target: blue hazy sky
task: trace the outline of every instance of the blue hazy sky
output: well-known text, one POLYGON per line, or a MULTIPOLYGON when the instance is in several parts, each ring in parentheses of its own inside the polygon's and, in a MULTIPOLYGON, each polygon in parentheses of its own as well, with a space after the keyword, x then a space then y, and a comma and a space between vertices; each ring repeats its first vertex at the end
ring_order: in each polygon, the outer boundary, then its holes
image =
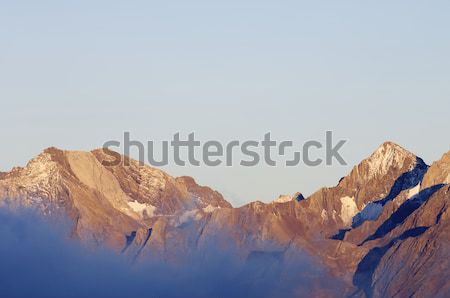
POLYGON ((200 140, 260 139, 269 130, 277 140, 291 139, 299 144, 310 139, 323 139, 326 130, 333 130, 336 138, 349 139, 342 153, 350 166, 277 168, 262 166, 250 168, 234 167, 204 168, 166 166, 165 170, 174 175, 188 175, 221 191, 235 206, 256 199, 268 201, 282 194, 300 191, 309 194, 320 187, 333 185, 358 162, 367 156, 383 141, 392 140, 431 162, 449 150, 450 102, 450 1, 444 1, 270 1, 10 1, 0 0, 0 79, 2 156, 0 160, 0 170, 5 171, 16 165, 21 165, 47 147, 90 150, 111 139, 121 139, 123 131, 130 131, 133 137, 142 141, 169 139, 177 130, 186 135, 194 130, 200 140))

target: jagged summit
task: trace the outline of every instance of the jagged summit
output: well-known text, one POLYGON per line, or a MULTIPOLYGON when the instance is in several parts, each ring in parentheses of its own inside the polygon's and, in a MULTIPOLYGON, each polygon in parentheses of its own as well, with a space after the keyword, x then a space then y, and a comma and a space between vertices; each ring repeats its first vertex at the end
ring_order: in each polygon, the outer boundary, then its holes
POLYGON ((426 169, 427 165, 423 161, 423 160, 404 148, 392 142, 388 141, 379 146, 369 157, 361 161, 358 165, 354 167, 349 175, 341 179, 339 185, 345 187, 355 190, 363 186, 366 187, 370 187, 370 183, 375 185, 373 186, 386 184, 389 188, 399 176, 415 169, 415 168, 426 169))
POLYGON ((414 154, 395 143, 388 141, 378 147, 376 151, 367 159, 363 163, 367 164, 370 178, 376 175, 383 175, 387 174, 389 170, 393 167, 402 168, 404 164, 412 161, 416 161, 417 157, 414 154))
POLYGON ((386 141, 379 145, 376 149, 371 156, 378 154, 385 154, 394 152, 399 155, 408 156, 415 156, 414 154, 396 143, 391 141, 386 141))

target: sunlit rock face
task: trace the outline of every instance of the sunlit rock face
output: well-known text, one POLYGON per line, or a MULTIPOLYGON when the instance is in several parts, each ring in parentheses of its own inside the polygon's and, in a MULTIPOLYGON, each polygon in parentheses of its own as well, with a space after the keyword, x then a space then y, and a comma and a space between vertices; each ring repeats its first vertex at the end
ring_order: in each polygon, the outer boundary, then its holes
POLYGON ((146 229, 161 217, 173 218, 178 217, 188 211, 197 212, 201 216, 218 208, 230 208, 231 206, 220 194, 207 187, 198 186, 192 178, 187 177, 175 178, 159 170, 141 164, 131 159, 129 167, 122 162, 116 166, 105 167, 104 161, 112 157, 100 149, 92 152, 66 151, 49 148, 28 163, 26 167, 13 169, 10 173, 3 173, 0 179, 1 204, 36 207, 46 214, 58 212, 67 214, 74 224, 74 236, 96 244, 104 243, 120 249, 125 243, 124 236, 142 228, 146 229))
POLYGON ((70 236, 80 242, 98 247, 110 247, 134 263, 146 263, 157 260, 177 265, 187 264, 194 258, 200 262, 205 262, 219 252, 232 255, 233 262, 244 266, 241 273, 250 288, 268 274, 282 281, 282 288, 289 289, 284 296, 330 296, 353 295, 357 297, 416 296, 446 296, 450 290, 446 277, 450 273, 449 254, 449 218, 448 214, 450 159, 449 152, 429 167, 419 157, 391 142, 386 142, 358 165, 334 187, 323 188, 306 198, 300 193, 281 196, 270 203, 253 202, 235 209, 217 192, 208 187, 198 185, 192 177, 173 177, 163 171, 147 166, 123 156, 119 156, 121 162, 112 166, 107 163, 118 156, 109 151, 95 150, 91 152, 69 151, 49 148, 32 160, 23 168, 14 168, 10 173, 0 173, 0 204, 10 209, 25 208, 34 209, 46 217, 62 217, 71 223, 70 236), (289 264, 308 267, 311 274, 293 269, 289 264))
POLYGON ((424 178, 420 189, 425 189, 434 185, 441 184, 450 184, 450 151, 445 153, 440 160, 436 161, 431 165, 424 178))

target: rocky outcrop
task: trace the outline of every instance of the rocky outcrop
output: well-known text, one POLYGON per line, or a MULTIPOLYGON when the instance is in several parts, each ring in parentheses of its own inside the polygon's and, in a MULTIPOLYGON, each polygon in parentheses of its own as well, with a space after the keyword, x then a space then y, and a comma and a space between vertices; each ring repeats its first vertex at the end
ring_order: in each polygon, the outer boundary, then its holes
POLYGON ((441 159, 433 163, 428 171, 425 176, 421 188, 423 189, 439 184, 450 184, 450 151, 443 155, 441 159))

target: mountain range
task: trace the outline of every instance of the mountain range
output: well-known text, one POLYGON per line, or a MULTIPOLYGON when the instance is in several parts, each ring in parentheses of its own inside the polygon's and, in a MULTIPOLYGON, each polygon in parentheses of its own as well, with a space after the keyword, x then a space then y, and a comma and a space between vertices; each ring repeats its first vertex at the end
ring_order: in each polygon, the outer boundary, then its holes
POLYGON ((104 148, 89 152, 71 151, 49 148, 30 161, 25 167, 17 167, 6 173, 0 173, 0 206, 10 209, 22 208, 35 210, 44 217, 63 218, 70 222, 70 237, 90 247, 108 247, 138 264, 158 260, 178 265, 201 252, 203 262, 218 252, 232 252, 235 259, 244 264, 258 264, 251 274, 240 273, 250 287, 257 285, 258 279, 272 269, 277 268, 277 277, 293 286, 294 290, 285 296, 346 297, 450 297, 450 214, 448 210, 450 197, 450 151, 430 165, 397 144, 386 142, 355 167, 333 187, 324 187, 306 198, 300 193, 282 196, 269 203, 254 201, 236 209, 219 193, 208 187, 198 185, 192 177, 173 177, 166 173, 123 156, 121 165, 107 166, 113 155, 104 148))

